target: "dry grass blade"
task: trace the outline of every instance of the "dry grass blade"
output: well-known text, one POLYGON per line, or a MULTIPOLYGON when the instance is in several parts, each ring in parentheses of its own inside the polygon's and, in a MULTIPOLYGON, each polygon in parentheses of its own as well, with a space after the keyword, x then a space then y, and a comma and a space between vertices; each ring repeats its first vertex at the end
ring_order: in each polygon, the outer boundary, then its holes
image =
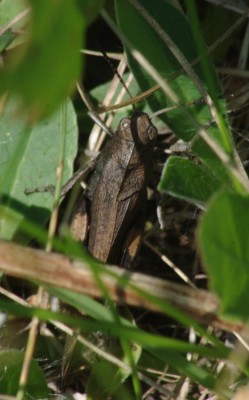
MULTIPOLYGON (((143 296, 139 291, 148 293, 149 296, 154 296, 161 300, 167 302, 190 315, 196 320, 202 323, 208 324, 212 324, 226 330, 241 332, 243 328, 242 324, 230 324, 223 320, 219 319, 218 314, 219 302, 215 295, 207 291, 198 289, 194 289, 168 281, 139 273, 131 273, 115 266, 106 266, 104 272, 100 274, 102 281, 114 301, 155 311, 160 312, 160 308, 157 304, 143 296), (123 285, 126 280, 127 286, 123 285), (118 283, 122 281, 122 286, 118 283)), ((65 256, 55 253, 51 254, 41 250, 37 250, 21 246, 7 242, 1 242, 0 247, 1 271, 8 275, 37 282, 44 285, 52 285, 62 288, 72 290, 76 292, 98 298, 102 296, 101 291, 97 285, 91 270, 88 264, 77 260, 72 260, 65 256)))

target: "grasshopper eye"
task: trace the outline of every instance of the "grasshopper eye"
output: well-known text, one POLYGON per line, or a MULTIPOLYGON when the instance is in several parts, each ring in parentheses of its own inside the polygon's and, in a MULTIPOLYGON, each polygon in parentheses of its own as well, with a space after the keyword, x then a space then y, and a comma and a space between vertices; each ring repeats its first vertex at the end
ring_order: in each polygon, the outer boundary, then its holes
POLYGON ((130 120, 127 118, 123 118, 120 123, 120 126, 122 130, 127 130, 125 129, 129 128, 130 124, 130 120))
POLYGON ((120 122, 118 129, 119 135, 121 135, 122 139, 130 141, 131 140, 132 140, 131 126, 131 122, 129 118, 123 118, 120 122))
POLYGON ((148 135, 150 140, 151 140, 155 139, 157 135, 157 131, 155 127, 154 126, 150 126, 148 129, 148 135))

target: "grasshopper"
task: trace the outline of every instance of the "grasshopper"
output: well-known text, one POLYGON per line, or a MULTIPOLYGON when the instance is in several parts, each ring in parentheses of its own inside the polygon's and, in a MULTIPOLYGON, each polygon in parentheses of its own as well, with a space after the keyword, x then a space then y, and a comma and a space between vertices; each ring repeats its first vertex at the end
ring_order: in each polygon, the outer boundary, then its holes
POLYGON ((141 242, 141 234, 144 224, 144 214, 147 195, 147 186, 153 152, 157 134, 157 130, 146 113, 140 112, 134 112, 130 118, 123 118, 120 122, 115 134, 107 143, 96 160, 95 166, 88 180, 86 190, 80 197, 74 209, 71 224, 72 233, 75 238, 85 243, 86 247, 93 257, 103 262, 113 263, 124 267, 129 268, 141 242))

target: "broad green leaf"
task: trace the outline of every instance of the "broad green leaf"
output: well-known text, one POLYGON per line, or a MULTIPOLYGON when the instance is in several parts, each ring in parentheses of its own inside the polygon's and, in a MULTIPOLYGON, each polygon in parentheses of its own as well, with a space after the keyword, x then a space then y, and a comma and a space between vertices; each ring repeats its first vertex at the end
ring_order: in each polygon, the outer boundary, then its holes
MULTIPOLYGON (((9 350, 0 350, 0 374, 1 378, 0 383, 0 391, 1 395, 16 396, 18 389, 18 384, 23 362, 24 353, 18 350, 11 349, 9 350)), ((24 399, 26 400, 31 399, 49 399, 49 391, 42 371, 35 360, 32 360, 28 377, 26 392, 24 399)))
MULTIPOLYGON (((11 20, 24 10, 28 6, 28 2, 23 0, 1 0, 0 3, 0 24, 1 28, 5 27, 7 24, 11 22, 11 20)), ((23 27, 23 20, 21 20, 16 23, 15 23, 14 27, 17 28, 23 27)))
MULTIPOLYGON (((97 360, 94 364, 91 370, 87 385, 87 395, 89 400, 105 400, 109 398, 121 400, 132 399, 131 393, 125 385, 122 385, 129 376, 131 374, 126 371, 104 360, 97 360)), ((139 348, 138 346, 135 347, 139 348)))
POLYGON ((198 234, 200 250, 204 266, 209 274, 211 289, 216 292, 220 298, 221 306, 221 312, 225 315, 244 319, 248 319, 249 315, 249 239, 248 235, 249 217, 249 196, 244 197, 233 193, 223 192, 213 198, 207 211, 200 222, 198 234))
MULTIPOLYGON (((61 135, 63 127, 62 122, 63 112, 61 108, 49 118, 32 127, 28 128, 25 123, 25 116, 21 115, 17 111, 19 103, 14 100, 10 100, 6 106, 3 112, 0 123, 0 138, 1 142, 0 155, 0 198, 1 204, 11 207, 17 212, 17 220, 1 219, 1 239, 11 239, 16 233, 20 224, 27 218, 39 224, 43 224, 48 219, 53 202, 53 198, 50 193, 37 193, 26 195, 24 191, 29 188, 34 189, 41 186, 55 184, 56 170, 59 160, 59 151, 61 144, 61 135)), ((77 150, 77 143, 78 133, 76 117, 71 101, 67 101, 66 106, 66 151, 65 155, 63 180, 64 182, 71 177, 73 170, 73 165, 77 150)))
POLYGON ((80 50, 86 26, 86 21, 84 16, 77 4, 77 0, 44 1, 35 0, 30 2, 31 10, 29 17, 29 23, 25 29, 29 31, 26 34, 27 40, 25 45, 19 47, 13 51, 1 74, 0 83, 0 92, 11 91, 22 96, 23 104, 29 108, 29 120, 35 120, 52 112, 61 101, 64 98, 71 92, 74 87, 76 79, 80 77, 82 56, 81 57, 80 50))
POLYGON ((21 18, 18 19, 15 23, 11 25, 11 27, 0 36, 0 52, 7 48, 9 49, 25 41, 24 36, 19 35, 17 32, 20 30, 24 30, 27 22, 28 6, 28 2, 21 0, 0 0, 0 26, 2 30, 8 25, 18 16, 27 10, 27 14, 21 18))
MULTIPOLYGON (((145 58, 163 78, 167 79, 182 68, 162 39, 162 34, 158 35, 155 31, 137 10, 133 7, 131 3, 120 0, 115 0, 118 24, 124 38, 129 64, 142 92, 155 85, 155 81, 131 55, 130 49, 134 49, 140 52, 145 58)), ((209 108, 202 102, 196 105, 195 101, 201 98, 200 92, 187 74, 183 73, 170 82, 170 87, 178 97, 181 107, 174 109, 161 117, 181 139, 188 142, 194 138, 196 134, 197 126, 209 124, 212 118, 209 108), (188 106, 188 102, 193 102, 188 106)), ((190 63, 198 57, 189 22, 182 13, 166 0, 158 0, 156 6, 149 0, 144 0, 142 5, 150 16, 159 24, 161 30, 167 34, 181 51, 190 63)), ((227 171, 220 160, 202 139, 196 138, 192 145, 192 149, 211 170, 215 176, 223 181, 228 182, 227 171)), ((158 91, 148 98, 149 106, 155 111, 175 105, 162 91, 158 91)), ((231 141, 229 133, 225 139, 220 134, 217 126, 213 125, 208 128, 209 135, 232 157, 231 141)), ((200 66, 196 65, 194 69, 205 87, 205 83, 200 66)), ((225 114, 224 102, 220 101, 220 107, 225 114)), ((220 88, 216 80, 217 97, 220 93, 220 88)))
POLYGON ((171 156, 166 162, 158 188, 161 191, 195 204, 203 209, 210 196, 212 195, 218 190, 221 185, 206 167, 202 164, 197 164, 189 159, 175 156, 171 156))

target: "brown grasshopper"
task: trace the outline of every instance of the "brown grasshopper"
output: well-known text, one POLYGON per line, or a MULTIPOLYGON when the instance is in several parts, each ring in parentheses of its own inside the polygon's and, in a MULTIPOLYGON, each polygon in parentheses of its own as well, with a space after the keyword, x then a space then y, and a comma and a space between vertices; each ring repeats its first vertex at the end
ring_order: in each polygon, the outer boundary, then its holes
POLYGON ((136 112, 129 118, 123 118, 120 123, 115 134, 107 143, 96 160, 95 167, 88 181, 86 190, 80 198, 75 207, 72 218, 71 229, 75 238, 84 242, 89 252, 97 259, 103 262, 113 263, 129 268, 141 241, 141 233, 144 223, 144 213, 147 196, 147 186, 154 146, 157 135, 157 129, 151 122, 147 114, 142 112, 136 112))

